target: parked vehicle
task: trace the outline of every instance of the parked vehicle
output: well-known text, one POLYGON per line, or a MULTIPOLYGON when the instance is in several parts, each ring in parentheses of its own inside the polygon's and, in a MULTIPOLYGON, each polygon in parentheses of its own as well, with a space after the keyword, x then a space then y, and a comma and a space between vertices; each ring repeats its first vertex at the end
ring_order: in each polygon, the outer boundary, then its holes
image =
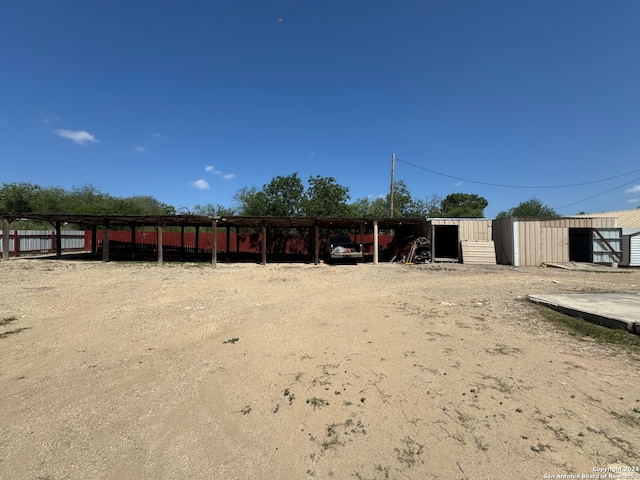
POLYGON ((346 236, 335 236, 329 238, 325 249, 325 261, 330 262, 339 260, 362 261, 363 257, 362 245, 356 243, 346 236))

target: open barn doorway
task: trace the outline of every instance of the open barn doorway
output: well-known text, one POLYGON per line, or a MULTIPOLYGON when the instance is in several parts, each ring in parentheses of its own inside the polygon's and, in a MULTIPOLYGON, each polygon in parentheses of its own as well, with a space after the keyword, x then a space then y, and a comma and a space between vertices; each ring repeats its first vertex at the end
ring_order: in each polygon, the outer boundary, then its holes
POLYGON ((586 228, 569 228, 569 260, 575 262, 593 262, 592 241, 592 229, 586 228))
POLYGON ((458 261, 458 245, 459 241, 458 236, 458 225, 433 225, 433 257, 434 261, 458 261))

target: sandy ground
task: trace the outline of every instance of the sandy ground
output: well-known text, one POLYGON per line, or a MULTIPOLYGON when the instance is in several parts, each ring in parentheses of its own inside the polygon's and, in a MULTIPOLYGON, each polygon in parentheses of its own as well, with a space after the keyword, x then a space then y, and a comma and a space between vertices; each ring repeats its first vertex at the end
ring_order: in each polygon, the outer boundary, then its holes
POLYGON ((640 272, 603 273, 497 266, 442 265, 411 267, 394 264, 342 266, 223 264, 216 269, 197 264, 109 263, 43 259, 18 259, 0 262, 0 320, 10 320, 0 327, 0 477, 4 479, 463 479, 552 478, 563 474, 594 475, 611 465, 640 467, 640 357, 635 353, 570 336, 542 319, 544 309, 523 299, 527 294, 601 291, 640 292, 640 272))

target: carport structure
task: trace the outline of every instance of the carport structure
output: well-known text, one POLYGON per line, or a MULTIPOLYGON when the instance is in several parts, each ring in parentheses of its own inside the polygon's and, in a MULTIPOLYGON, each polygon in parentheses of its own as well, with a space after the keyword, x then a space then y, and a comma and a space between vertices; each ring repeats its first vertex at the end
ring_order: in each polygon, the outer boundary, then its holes
MULTIPOLYGON (((154 227, 157 232, 157 242, 158 264, 163 264, 162 232, 165 227, 179 227, 181 232, 180 259, 183 257, 185 228, 192 227, 196 230, 196 250, 198 250, 198 233, 200 228, 210 228, 216 233, 221 228, 226 229, 227 238, 226 247, 229 254, 229 238, 231 229, 235 229, 236 233, 242 228, 261 232, 261 264, 267 264, 267 238, 269 233, 279 229, 309 230, 311 260, 315 264, 319 264, 320 229, 345 230, 359 232, 361 245, 366 231, 373 231, 373 261, 378 264, 378 237, 380 229, 392 229, 405 228, 412 231, 419 229, 425 222, 421 219, 388 218, 310 217, 263 217, 190 215, 87 215, 65 214, 2 213, 2 232, 9 232, 10 223, 16 220, 30 220, 50 223, 56 229, 56 254, 58 258, 62 256, 61 235, 61 226, 65 224, 83 225, 91 229, 91 253, 97 253, 97 229, 102 228, 102 261, 109 261, 109 231, 113 228, 129 228, 131 233, 131 256, 135 259, 136 251, 136 229, 143 227, 154 227)), ((216 266, 218 259, 217 235, 212 234, 211 263, 216 266)), ((4 260, 9 259, 9 235, 5 234, 2 239, 4 260)))

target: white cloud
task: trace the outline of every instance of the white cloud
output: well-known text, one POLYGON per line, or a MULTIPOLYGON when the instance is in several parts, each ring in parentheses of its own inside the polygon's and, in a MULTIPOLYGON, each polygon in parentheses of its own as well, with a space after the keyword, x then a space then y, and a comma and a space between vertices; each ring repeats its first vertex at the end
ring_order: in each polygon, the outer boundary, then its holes
POLYGON ((226 180, 235 179, 235 174, 224 174, 222 178, 226 180))
POLYGON ((167 137, 161 133, 154 133, 153 135, 152 133, 152 138, 157 139, 165 139, 169 137, 167 137))
POLYGON ((86 145, 89 143, 100 142, 95 137, 95 136, 84 130, 79 131, 75 131, 63 129, 60 129, 55 132, 61 137, 69 139, 81 145, 86 145))
POLYGON ((640 198, 633 198, 628 200, 629 203, 640 203, 640 198))
POLYGON ((43 119, 43 123, 47 124, 55 122, 59 122, 62 120, 60 116, 53 114, 51 114, 49 115, 43 119))
POLYGON ((208 165, 210 166, 206 166, 205 169, 206 172, 210 172, 214 171, 214 166, 208 165))
POLYGON ((137 146, 133 149, 137 152, 143 152, 147 150, 143 147, 141 146, 137 146))
POLYGON ((191 184, 193 186, 201 190, 205 190, 210 188, 209 183, 203 179, 199 179, 191 184))
POLYGON ((639 193, 640 191, 640 185, 635 185, 631 188, 626 190, 627 193, 639 193))
POLYGON ((462 185, 464 183, 461 181, 456 183, 453 185, 457 187, 462 185))

